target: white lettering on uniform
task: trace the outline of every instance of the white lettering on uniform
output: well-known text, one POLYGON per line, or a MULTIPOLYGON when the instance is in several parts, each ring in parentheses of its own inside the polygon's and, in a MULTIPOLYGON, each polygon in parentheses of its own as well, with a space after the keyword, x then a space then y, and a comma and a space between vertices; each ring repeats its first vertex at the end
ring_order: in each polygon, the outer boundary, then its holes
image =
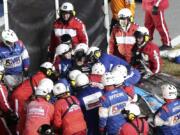
POLYGON ((28 111, 28 115, 38 115, 45 116, 45 110, 41 107, 37 107, 39 108, 30 108, 28 111))
POLYGON ((119 36, 115 37, 116 39, 117 44, 130 44, 134 45, 135 43, 135 38, 132 36, 122 37, 124 36, 121 36, 117 37, 119 36))
POLYGON ((124 95, 123 93, 118 93, 116 94, 112 94, 114 95, 109 96, 110 100, 114 100, 112 99, 116 98, 120 97, 124 95))
POLYGON ((59 37, 65 34, 69 34, 71 37, 75 37, 77 35, 77 31, 73 29, 58 29, 60 28, 53 30, 55 31, 55 35, 58 37, 59 37))

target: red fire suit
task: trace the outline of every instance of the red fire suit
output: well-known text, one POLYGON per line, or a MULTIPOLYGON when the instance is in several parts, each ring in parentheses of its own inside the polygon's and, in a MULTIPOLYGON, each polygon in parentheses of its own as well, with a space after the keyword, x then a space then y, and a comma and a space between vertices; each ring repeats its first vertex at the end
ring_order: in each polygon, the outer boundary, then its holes
POLYGON ((119 132, 119 135, 139 135, 140 133, 144 135, 148 135, 149 128, 148 123, 148 122, 143 119, 142 120, 138 118, 135 119, 131 122, 136 126, 139 131, 139 132, 134 128, 136 127, 134 127, 128 122, 124 124, 121 128, 119 132), (142 126, 143 125, 145 126, 142 126))
POLYGON ((40 135, 37 132, 38 128, 42 125, 44 124, 48 124, 50 125, 51 121, 52 123, 54 112, 54 106, 50 103, 49 103, 43 98, 40 97, 36 99, 35 100, 30 102, 27 107, 27 113, 26 117, 25 128, 23 132, 23 135, 40 135))
MULTIPOLYGON (((30 79, 29 79, 25 81, 13 91, 11 98, 11 102, 13 109, 18 115, 20 119, 19 118, 18 127, 18 132, 19 130, 20 134, 22 134, 22 130, 24 129, 25 118, 26 110, 26 104, 28 100, 29 102, 29 99, 33 93, 33 91, 30 81, 30 79)), ((45 74, 39 71, 39 72, 36 73, 32 78, 32 83, 34 87, 37 87, 39 82, 41 82, 39 81, 46 77, 45 74)))
POLYGON ((62 135, 77 135, 75 134, 82 135, 86 135, 86 125, 82 111, 80 107, 79 102, 77 98, 73 96, 71 96, 64 98, 60 99, 55 103, 54 120, 54 124, 55 128, 60 129, 62 129, 62 135))
POLYGON ((4 85, 2 84, 0 84, 0 134, 3 135, 10 135, 11 133, 10 129, 8 128, 4 118, 3 116, 3 112, 5 114, 11 110, 12 110, 9 104, 8 99, 8 91, 4 85))
POLYGON ((123 31, 120 27, 119 25, 115 25, 113 28, 110 39, 109 48, 109 54, 110 54, 123 58, 128 62, 130 62, 132 55, 131 50, 135 42, 134 33, 137 30, 138 26, 137 24, 133 23, 131 23, 128 28, 127 32, 123 31))
POLYGON ((161 38, 163 45, 170 45, 171 40, 169 34, 167 26, 165 21, 164 14, 164 10, 168 8, 169 6, 169 1, 167 0, 146 0, 142 0, 142 7, 145 11, 145 24, 144 22, 145 27, 147 27, 149 31, 151 39, 153 39, 153 35, 155 28, 157 29, 161 37, 161 38), (158 13, 157 15, 153 15, 152 13, 152 9, 154 5, 158 6, 159 7, 158 9, 158 13), (159 1, 161 2, 159 3, 158 1, 159 1))
POLYGON ((147 65, 148 68, 154 73, 159 73, 161 69, 162 59, 161 60, 159 49, 157 45, 152 42, 147 42, 147 44, 142 48, 140 50, 141 55, 143 55, 145 57, 144 60, 147 65))
POLYGON ((57 45, 59 45, 61 41, 60 42, 60 38, 63 34, 67 34, 71 35, 72 39, 72 45, 73 47, 78 44, 81 43, 89 44, 88 43, 88 38, 85 26, 83 22, 79 19, 76 17, 72 17, 69 21, 69 22, 65 24, 59 19, 55 21, 53 25, 53 29, 52 33, 51 38, 49 49, 49 53, 50 52, 54 53, 55 51, 55 47, 56 49, 57 45))

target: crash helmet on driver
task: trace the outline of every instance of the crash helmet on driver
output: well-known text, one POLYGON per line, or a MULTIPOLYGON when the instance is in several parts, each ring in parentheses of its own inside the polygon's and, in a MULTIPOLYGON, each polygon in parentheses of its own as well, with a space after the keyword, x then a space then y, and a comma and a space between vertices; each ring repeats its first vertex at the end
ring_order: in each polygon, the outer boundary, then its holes
POLYGON ((39 83, 38 86, 35 91, 35 95, 38 96, 45 96, 49 94, 49 92, 50 94, 53 88, 54 84, 52 80, 47 78, 42 79, 39 83))
POLYGON ((174 85, 170 84, 166 83, 168 84, 163 84, 161 87, 162 95, 164 99, 176 99, 178 94, 177 93, 177 89, 174 85))
POLYGON ((10 47, 14 45, 14 43, 18 41, 18 38, 16 34, 13 30, 9 29, 7 30, 3 30, 1 36, 2 36, 2 40, 4 43, 6 45, 10 47))
POLYGON ((91 71, 92 69, 91 74, 99 75, 103 75, 104 74, 106 69, 105 70, 105 66, 101 63, 95 63, 92 67, 91 71))
POLYGON ((83 73, 81 74, 80 74, 76 77, 75 81, 76 83, 76 87, 81 87, 89 84, 89 79, 87 75, 83 73))

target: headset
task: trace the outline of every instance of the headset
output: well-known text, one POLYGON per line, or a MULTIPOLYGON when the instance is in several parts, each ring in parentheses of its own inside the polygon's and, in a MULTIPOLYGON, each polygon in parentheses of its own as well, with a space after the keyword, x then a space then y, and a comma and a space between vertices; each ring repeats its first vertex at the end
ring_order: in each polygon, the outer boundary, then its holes
POLYGON ((99 59, 101 56, 101 51, 100 50, 96 50, 94 53, 94 57, 97 59, 99 59))
POLYGON ((144 40, 145 42, 149 41, 150 38, 149 35, 144 35, 144 40))
POLYGON ((72 12, 73 17, 74 16, 76 16, 76 11, 74 9, 72 12))
POLYGON ((133 16, 129 16, 131 17, 129 18, 131 23, 135 22, 134 21, 134 17, 133 16))
POLYGON ((52 69, 47 69, 46 74, 47 76, 51 76, 53 73, 52 69))
POLYGON ((132 121, 133 120, 137 117, 132 113, 127 114, 128 116, 127 115, 128 120, 132 121))

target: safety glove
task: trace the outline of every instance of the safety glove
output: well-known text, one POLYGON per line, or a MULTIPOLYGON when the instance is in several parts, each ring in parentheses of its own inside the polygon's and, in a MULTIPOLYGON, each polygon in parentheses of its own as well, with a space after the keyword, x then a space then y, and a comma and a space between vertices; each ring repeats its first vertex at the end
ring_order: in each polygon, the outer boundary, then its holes
POLYGON ((152 12, 153 15, 158 15, 158 8, 160 7, 154 6, 153 5, 152 12))

